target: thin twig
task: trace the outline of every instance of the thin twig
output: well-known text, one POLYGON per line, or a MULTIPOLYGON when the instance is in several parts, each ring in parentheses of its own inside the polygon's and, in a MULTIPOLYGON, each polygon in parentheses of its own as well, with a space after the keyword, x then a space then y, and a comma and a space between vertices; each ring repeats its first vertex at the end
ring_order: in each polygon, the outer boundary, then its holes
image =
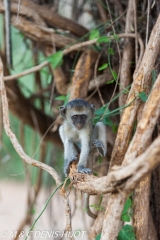
MULTIPOLYGON (((108 109, 109 107, 109 106, 113 97, 114 97, 118 84, 118 80, 120 75, 121 63, 121 57, 119 45, 117 40, 116 38, 116 42, 119 56, 119 64, 120 62, 119 66, 120 65, 117 78, 116 81, 116 82, 112 95, 108 105, 108 109)), ((108 1, 109 0, 106 0, 106 3, 108 10, 111 22, 113 22, 112 17, 111 11, 110 8, 108 1)), ((116 32, 114 27, 112 24, 112 28, 113 30, 115 36, 116 34, 116 32)))
POLYGON ((21 0, 19 0, 18 4, 17 13, 16 19, 14 23, 15 26, 17 23, 20 12, 20 6, 21 0))
POLYGON ((137 7, 136 0, 134 0, 134 4, 133 2, 134 8, 134 21, 135 35, 136 35, 135 38, 135 59, 136 65, 137 67, 138 57, 138 45, 137 30, 137 7))
POLYGON ((149 26, 150 12, 150 0, 148 0, 147 13, 147 20, 146 33, 146 45, 147 47, 149 33, 149 26))
POLYGON ((102 97, 102 95, 99 89, 99 85, 97 81, 97 70, 99 61, 102 55, 104 48, 99 54, 96 61, 94 69, 94 77, 96 85, 96 88, 98 92, 99 96, 100 99, 103 106, 105 105, 104 101, 102 97))

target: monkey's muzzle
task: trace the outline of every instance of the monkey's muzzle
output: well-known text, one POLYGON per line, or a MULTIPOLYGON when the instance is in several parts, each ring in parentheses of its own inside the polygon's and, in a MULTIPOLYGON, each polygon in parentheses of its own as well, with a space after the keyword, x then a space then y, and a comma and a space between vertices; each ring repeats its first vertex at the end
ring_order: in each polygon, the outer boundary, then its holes
POLYGON ((81 130, 82 129, 84 124, 78 123, 76 125, 77 130, 81 130))

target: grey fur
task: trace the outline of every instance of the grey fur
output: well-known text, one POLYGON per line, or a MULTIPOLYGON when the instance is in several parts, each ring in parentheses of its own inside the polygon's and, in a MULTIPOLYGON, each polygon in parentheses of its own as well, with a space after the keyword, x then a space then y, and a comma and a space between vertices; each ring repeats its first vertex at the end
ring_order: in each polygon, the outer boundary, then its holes
POLYGON ((94 112, 94 105, 90 104, 84 100, 80 99, 76 99, 69 102, 65 107, 61 107, 61 114, 64 118, 64 122, 62 126, 61 126, 59 130, 60 136, 64 145, 64 172, 67 177, 69 166, 71 162, 77 159, 78 153, 80 153, 79 162, 77 168, 78 172, 84 173, 88 173, 88 174, 92 173, 91 169, 86 168, 89 157, 93 154, 93 151, 98 150, 99 154, 104 156, 107 150, 106 147, 106 130, 105 126, 102 122, 98 122, 94 127, 92 124, 92 119, 94 112), (75 115, 79 115, 82 114, 88 115, 87 116, 86 122, 81 130, 76 129, 72 121, 71 116, 75 115))

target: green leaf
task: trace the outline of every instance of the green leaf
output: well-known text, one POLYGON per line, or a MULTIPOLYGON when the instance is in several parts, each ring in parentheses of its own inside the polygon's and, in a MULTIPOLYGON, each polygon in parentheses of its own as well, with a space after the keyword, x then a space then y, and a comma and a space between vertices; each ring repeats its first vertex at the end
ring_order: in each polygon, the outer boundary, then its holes
POLYGON ((66 100, 66 96, 62 95, 60 96, 55 98, 56 100, 60 100, 65 101, 66 100))
POLYGON ((111 119, 109 118, 111 117, 105 116, 104 116, 102 121, 104 124, 109 126, 112 127, 113 123, 111 119))
POLYGON ((61 51, 59 51, 54 54, 47 58, 48 62, 50 62, 52 65, 53 69, 55 69, 61 65, 62 65, 63 61, 63 52, 61 51))
POLYGON ((109 66, 107 65, 109 64, 105 63, 97 69, 100 71, 105 69, 109 66))
POLYGON ((130 225, 126 225, 122 228, 123 229, 119 231, 121 232, 119 232, 117 240, 136 240, 134 230, 132 226, 130 225))
POLYGON ((47 82, 47 84, 50 84, 52 81, 52 76, 51 73, 48 77, 47 82))
POLYGON ((66 96, 64 103, 65 106, 68 102, 70 97, 70 93, 69 92, 66 96))
POLYGON ((107 37, 107 36, 104 36, 100 37, 97 41, 97 43, 105 43, 110 42, 110 38, 107 37))
POLYGON ((112 48, 110 48, 109 47, 108 52, 110 55, 114 55, 114 52, 112 48))
POLYGON ((94 125, 98 122, 101 121, 101 115, 97 116, 92 119, 92 121, 94 125))
POLYGON ((112 70, 111 72, 114 79, 115 80, 117 80, 118 76, 116 72, 112 70))
POLYGON ((106 110, 106 106, 104 106, 100 108, 95 111, 95 115, 100 115, 104 114, 105 110, 106 110))
POLYGON ((118 35, 115 34, 113 35, 114 39, 118 41, 119 39, 118 35))
POLYGON ((117 133, 118 129, 118 125, 114 124, 112 126, 112 131, 115 133, 117 133))
POLYGON ((106 82, 106 84, 110 84, 114 82, 116 80, 113 79, 108 82, 106 82))
POLYGON ((140 92, 139 95, 140 99, 144 102, 146 102, 148 98, 148 97, 145 92, 140 92))
POLYGON ((99 35, 99 30, 95 29, 94 29, 90 31, 89 40, 90 40, 94 39, 99 38, 100 34, 99 35))
POLYGON ((95 239, 96 240, 100 240, 101 238, 101 233, 97 235, 95 239))
POLYGON ((132 206, 132 202, 131 198, 128 198, 125 203, 122 213, 122 215, 126 214, 131 206, 132 206))
POLYGON ((130 222, 130 216, 128 214, 124 214, 123 216, 122 214, 122 220, 125 222, 130 222))

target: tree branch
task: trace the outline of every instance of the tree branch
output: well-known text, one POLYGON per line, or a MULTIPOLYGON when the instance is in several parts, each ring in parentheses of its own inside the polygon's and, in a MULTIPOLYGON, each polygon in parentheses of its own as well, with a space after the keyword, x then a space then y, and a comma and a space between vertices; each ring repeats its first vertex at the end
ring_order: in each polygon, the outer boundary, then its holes
MULTIPOLYGON (((5 76, 4 79, 4 81, 14 80, 18 78, 29 74, 40 70, 42 68, 49 64, 49 62, 47 61, 45 61, 40 64, 23 72, 9 76, 5 76)), ((84 41, 86 42, 77 43, 63 50, 63 55, 66 55, 71 52, 82 48, 88 46, 89 46, 96 43, 98 39, 92 39, 94 40, 84 41)), ((123 34, 118 34, 116 35, 120 38, 125 38, 129 37, 131 38, 135 38, 135 34, 125 34, 121 33, 123 34)), ((144 49, 143 43, 139 35, 139 40, 141 55, 143 55, 144 49)), ((112 36, 109 38, 114 39, 114 37, 112 36)), ((37 26, 36 27, 37 29, 37 26)), ((33 32, 34 34, 34 31, 33 32)))
MULTIPOLYGON (((3 80, 3 65, 0 57, 0 90, 2 102, 3 122, 6 134, 10 139, 16 151, 23 160, 27 163, 33 166, 35 166, 48 172, 52 177, 53 177, 58 187, 61 183, 60 179, 56 171, 51 167, 41 162, 35 160, 30 157, 25 153, 17 139, 15 135, 12 131, 10 125, 8 109, 8 105, 5 87, 3 80)), ((63 194, 66 211, 66 217, 67 221, 66 222, 66 229, 67 231, 71 231, 72 230, 71 223, 71 214, 69 204, 66 193, 64 191, 63 194)))

